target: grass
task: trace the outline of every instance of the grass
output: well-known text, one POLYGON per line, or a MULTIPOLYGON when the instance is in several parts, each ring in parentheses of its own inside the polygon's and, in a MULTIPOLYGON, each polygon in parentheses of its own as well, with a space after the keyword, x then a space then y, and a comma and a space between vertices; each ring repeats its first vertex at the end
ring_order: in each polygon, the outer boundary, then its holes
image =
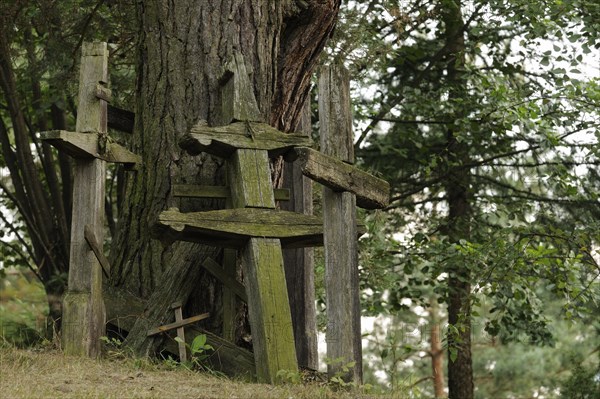
POLYGON ((204 373, 196 372, 164 363, 155 363, 128 358, 117 360, 102 359, 98 360, 66 356, 57 350, 49 349, 21 349, 3 344, 0 348, 0 390, 2 398, 80 398, 84 399, 99 398, 107 399, 138 398, 246 398, 274 399, 287 398, 303 399, 326 398, 391 398, 391 396, 377 396, 365 394, 356 389, 351 391, 334 391, 331 387, 321 384, 288 384, 274 386, 233 380, 204 373))

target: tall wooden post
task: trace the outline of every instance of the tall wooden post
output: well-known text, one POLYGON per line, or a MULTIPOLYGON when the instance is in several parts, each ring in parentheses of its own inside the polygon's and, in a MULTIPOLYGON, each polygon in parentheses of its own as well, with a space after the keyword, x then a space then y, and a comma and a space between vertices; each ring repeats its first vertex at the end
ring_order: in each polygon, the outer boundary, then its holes
MULTIPOLYGON (((330 360, 328 371, 331 375, 340 371, 341 367, 351 362, 355 362, 352 372, 344 377, 358 382, 362 382, 362 357, 358 271, 358 260, 356 214, 356 195, 349 192, 338 192, 324 186, 323 191, 323 208, 325 259, 325 278, 326 300, 328 322, 326 335, 327 347, 327 356, 330 360)), ((321 145, 321 151, 325 154, 339 159, 350 164, 354 164, 352 117, 349 90, 349 76, 343 66, 334 65, 323 68, 319 80, 319 110, 321 145)))
MULTIPOLYGON (((100 337, 105 334, 105 310, 102 295, 102 271, 100 263, 84 238, 84 230, 87 225, 101 245, 103 240, 104 208, 105 161, 95 158, 75 158, 72 215, 70 261, 68 288, 63 304, 62 342, 65 353, 95 357, 100 354, 101 344, 100 337)), ((78 113, 76 130, 82 137, 92 133, 96 141, 96 134, 107 134, 107 102, 97 97, 98 88, 108 81, 108 52, 106 43, 83 43, 80 76, 78 113)))
MULTIPOLYGON (((314 273, 314 250, 310 247, 304 248, 284 249, 284 256, 285 272, 290 302, 298 362, 300 366, 316 370, 318 366, 318 353, 316 319, 314 273)), ((297 163, 287 162, 285 166, 284 175, 284 187, 289 187, 291 191, 290 201, 282 202, 281 209, 312 215, 313 211, 313 194, 312 181, 302 173, 301 166, 297 163)), ((310 138, 311 131, 310 101, 306 101, 298 131, 310 138)))

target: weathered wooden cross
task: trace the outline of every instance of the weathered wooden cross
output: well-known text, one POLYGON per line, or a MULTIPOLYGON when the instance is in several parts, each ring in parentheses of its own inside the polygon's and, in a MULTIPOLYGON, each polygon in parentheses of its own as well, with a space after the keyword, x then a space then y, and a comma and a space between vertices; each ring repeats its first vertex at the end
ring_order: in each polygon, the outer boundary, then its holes
MULTIPOLYGON (((262 122, 242 54, 237 54, 227 68, 227 79, 222 93, 224 114, 231 123, 225 126, 209 127, 206 122, 199 123, 180 142, 180 146, 193 155, 203 152, 228 159, 228 180, 232 209, 185 213, 172 209, 161 213, 154 229, 155 235, 166 241, 181 240, 197 242, 240 250, 244 272, 257 375, 260 382, 274 382, 279 370, 297 370, 296 353, 281 248, 319 245, 323 243, 323 221, 318 217, 285 211, 276 210, 274 190, 271 178, 269 157, 284 155, 290 159, 299 159, 304 174, 338 191, 347 191, 355 194, 360 205, 370 208, 386 206, 389 196, 389 184, 343 162, 310 149, 310 140, 304 135, 282 133, 262 122)), ((361 317, 358 313, 334 322, 340 329, 351 328, 351 336, 357 330, 350 318, 361 317)), ((211 192, 227 190, 195 187, 194 191, 201 196, 211 192)), ((356 222, 354 218, 354 229, 342 235, 353 234, 352 241, 357 239, 356 222)), ((357 355, 351 347, 348 361, 356 360, 357 355)), ((346 345, 346 340, 332 340, 332 345, 346 345)), ((338 302, 331 305, 348 308, 349 303, 338 302)), ((213 274, 219 274, 218 268, 213 267, 213 274)), ((348 216, 348 211, 336 217, 348 216)), ((351 311, 358 311, 355 306, 350 306, 351 311)), ((336 246, 334 240, 326 245, 336 246)), ((346 349, 337 351, 345 355, 346 349)), ((180 193, 187 189, 178 187, 180 193)))
POLYGON ((107 134, 107 102, 110 101, 111 91, 107 88, 108 76, 108 52, 106 43, 84 43, 82 49, 79 89, 79 99, 76 132, 60 131, 41 132, 41 138, 75 159, 68 289, 63 301, 62 342, 65 353, 95 357, 100 354, 101 344, 100 337, 104 335, 105 327, 105 311, 102 293, 102 273, 108 276, 109 265, 101 250, 104 234, 104 207, 106 168, 106 162, 123 163, 130 168, 140 161, 139 157, 118 144, 111 141, 107 134))

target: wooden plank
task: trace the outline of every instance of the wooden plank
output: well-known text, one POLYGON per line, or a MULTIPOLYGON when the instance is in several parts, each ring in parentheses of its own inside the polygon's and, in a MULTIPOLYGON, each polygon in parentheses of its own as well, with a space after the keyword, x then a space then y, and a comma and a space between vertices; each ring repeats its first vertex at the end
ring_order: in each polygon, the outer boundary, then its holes
POLYGON ((183 319, 179 321, 158 327, 149 331, 147 335, 150 336, 165 332, 197 322, 205 319, 209 317, 209 313, 204 313, 202 314, 183 319))
MULTIPOLYGON (((293 324, 298 364, 302 367, 317 370, 318 364, 317 323, 316 318, 314 270, 314 253, 313 248, 296 248, 283 250, 286 279, 293 324)), ((286 163, 284 167, 284 186, 291 188, 291 200, 280 205, 282 210, 292 211, 309 215, 313 214, 313 192, 312 181, 307 177, 303 175, 299 164, 286 163)), ((312 130, 310 103, 309 98, 305 104, 300 124, 299 130, 309 136, 312 130)))
POLYGON ((108 104, 107 108, 108 114, 108 128, 115 129, 127 133, 132 133, 133 131, 135 119, 135 113, 108 104))
POLYGON ((102 268, 105 277, 108 278, 110 277, 110 264, 107 259, 104 255, 102 251, 91 226, 87 225, 84 228, 84 237, 88 244, 90 248, 94 253, 102 268))
MULTIPOLYGON (((183 363, 187 362, 187 350, 185 340, 185 333, 184 328, 185 327, 181 326, 177 328, 177 337, 181 340, 178 343, 178 349, 180 360, 183 363)), ((183 322, 182 307, 182 302, 178 302, 171 305, 171 308, 174 309, 175 315, 175 322, 183 322)))
MULTIPOLYGON (((328 187, 323 187, 323 208, 325 255, 325 282, 327 318, 328 318, 326 336, 328 358, 342 360, 328 365, 328 373, 332 376, 342 372, 342 367, 350 362, 356 363, 342 378, 352 380, 358 383, 362 383, 362 343, 360 321, 360 295, 358 275, 358 247, 356 237, 356 205, 359 195, 370 204, 378 205, 387 201, 389 197, 389 185, 381 179, 374 178, 352 166, 314 152, 303 150, 305 162, 303 169, 311 169, 321 178, 326 174, 328 184, 335 183, 333 188, 344 188, 347 192, 336 192, 328 187)), ((324 67, 319 83, 319 98, 321 147, 332 156, 342 156, 347 161, 353 162, 353 150, 345 147, 353 147, 353 136, 350 110, 342 110, 349 102, 349 85, 348 74, 342 66, 324 67), (341 104, 342 108, 332 106, 332 104, 341 104)))
MULTIPOLYGON (((190 197, 205 198, 230 199, 230 186, 214 186, 200 185, 178 184, 173 184, 171 187, 172 195, 178 197, 190 197)), ((290 190, 285 188, 280 189, 274 189, 275 201, 290 201, 290 190)))
POLYGON ((227 248, 242 248, 250 237, 281 238, 283 246, 292 247, 313 246, 322 244, 323 230, 322 221, 319 217, 291 212, 272 209, 250 208, 238 208, 199 212, 182 213, 177 210, 170 210, 159 213, 158 221, 152 226, 153 234, 157 239, 169 241, 180 240, 193 242, 206 243, 227 248))
MULTIPOLYGON (((233 208, 247 207, 264 208, 275 209, 275 203, 271 179, 270 164, 267 152, 248 149, 239 149, 234 154, 228 163, 228 180, 231 186, 232 204, 233 208)), ((264 235, 259 233, 258 236, 264 235)))
POLYGON ((389 183, 342 161, 336 159, 309 148, 296 148, 294 151, 304 174, 314 180, 336 191, 345 191, 350 192, 356 195, 357 206, 367 209, 378 209, 386 207, 389 203, 390 193, 390 187, 389 183))
POLYGON ((194 126, 180 141, 179 146, 194 156, 203 152, 229 159, 236 149, 252 149, 268 151, 270 157, 282 155, 291 149, 298 146, 306 147, 311 145, 311 138, 298 134, 285 134, 264 123, 244 122, 239 122, 224 126, 210 127, 203 121, 194 126))
POLYGON ((41 139, 47 142, 55 147, 59 150, 64 152, 75 158, 88 159, 95 158, 114 163, 122 163, 128 166, 132 166, 141 162, 141 157, 131 152, 117 143, 111 142, 106 143, 104 151, 101 151, 99 147, 99 134, 95 133, 82 134, 80 133, 61 130, 41 132, 41 139))
MULTIPOLYGON (((237 252, 235 249, 224 248, 223 251, 223 264, 222 268, 214 268, 222 273, 225 277, 221 280, 224 284, 222 292, 223 314, 222 337, 232 342, 236 342, 236 336, 238 313, 238 302, 237 297, 241 298, 244 302, 248 302, 245 287, 237 281, 236 277, 238 269, 237 252), (230 279, 232 281, 226 281, 230 279)), ((207 260, 213 260, 209 258, 207 260)))
POLYGON ((262 118, 253 90, 246 89, 252 87, 252 83, 250 80, 250 74, 241 52, 236 51, 231 58, 225 65, 225 70, 220 82, 222 87, 221 92, 221 119, 228 123, 235 121, 260 121, 262 118))
MULTIPOLYGON (((85 226, 89 226, 98 242, 102 242, 104 225, 105 162, 97 159, 75 159, 74 173, 71 234, 70 263, 67 291, 63 300, 62 343, 65 354, 95 357, 101 356, 101 337, 105 335, 105 309, 102 294, 102 273, 100 263, 93 251, 90 251, 85 239, 85 226)), ((77 122, 77 131, 82 132, 106 133, 106 103, 94 97, 94 91, 98 81, 108 81, 108 52, 106 43, 83 43, 79 85, 79 98, 77 122)))
POLYGON ((248 294, 249 316, 251 327, 257 376, 259 381, 264 382, 275 383, 278 370, 297 370, 297 362, 292 324, 284 273, 283 259, 279 241, 275 239, 259 238, 251 238, 242 252, 242 261, 248 294))
POLYGON ((236 280, 234 275, 228 274, 226 270, 214 260, 211 258, 206 258, 202 264, 204 268, 228 288, 234 292, 237 296, 245 302, 248 302, 247 294, 246 293, 246 289, 243 284, 242 284, 236 280))

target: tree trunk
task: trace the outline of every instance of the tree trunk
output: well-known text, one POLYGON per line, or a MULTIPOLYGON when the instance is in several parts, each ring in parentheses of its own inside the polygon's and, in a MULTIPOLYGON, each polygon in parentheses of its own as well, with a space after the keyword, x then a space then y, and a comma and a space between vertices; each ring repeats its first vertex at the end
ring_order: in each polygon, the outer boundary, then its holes
POLYGON ((187 1, 169 2, 163 1, 137 2, 137 19, 139 26, 137 64, 137 94, 134 136, 134 151, 142 156, 141 169, 128 177, 127 192, 112 249, 113 268, 111 283, 149 300, 145 317, 138 320, 126 339, 138 354, 149 354, 156 348, 156 342, 146 337, 146 330, 171 320, 169 305, 176 300, 187 302, 191 293, 193 303, 202 308, 187 308, 189 312, 210 311, 212 317, 208 327, 219 331, 218 309, 220 305, 214 280, 202 271, 200 265, 207 256, 215 257, 218 249, 190 243, 177 243, 165 248, 150 236, 149 229, 158 213, 174 205, 184 211, 194 211, 214 208, 219 205, 213 201, 185 200, 173 198, 170 185, 178 183, 215 185, 223 183, 223 161, 204 154, 192 158, 178 148, 178 139, 200 120, 207 120, 211 125, 220 123, 220 79, 224 71, 223 65, 233 57, 234 51, 240 51, 253 69, 251 76, 259 108, 264 118, 280 129, 292 130, 296 125, 310 85, 310 76, 325 41, 333 29, 339 6, 339 0, 298 2, 299 6, 290 1, 269 2, 244 0, 240 1, 226 0, 205 2, 187 1))
MULTIPOLYGON (((450 325, 457 327, 456 334, 449 332, 448 341, 450 352, 448 364, 449 399, 470 399, 474 397, 471 348, 471 338, 470 271, 463 263, 457 262, 448 265, 449 283, 448 317, 450 325), (453 351, 457 357, 452 356, 453 351)), ((448 223, 446 227, 446 232, 452 242, 458 242, 462 239, 470 239, 470 215, 471 211, 469 194, 470 180, 470 170, 461 166, 469 163, 468 145, 458 140, 456 136, 460 133, 452 125, 447 131, 447 163, 449 171, 446 187, 449 209, 448 223)), ((450 0, 443 3, 442 19, 445 25, 445 35, 448 61, 447 76, 449 87, 449 104, 458 110, 451 112, 451 118, 457 120, 464 117, 465 110, 452 101, 466 97, 466 87, 462 80, 465 57, 464 25, 460 0, 450 0)))

